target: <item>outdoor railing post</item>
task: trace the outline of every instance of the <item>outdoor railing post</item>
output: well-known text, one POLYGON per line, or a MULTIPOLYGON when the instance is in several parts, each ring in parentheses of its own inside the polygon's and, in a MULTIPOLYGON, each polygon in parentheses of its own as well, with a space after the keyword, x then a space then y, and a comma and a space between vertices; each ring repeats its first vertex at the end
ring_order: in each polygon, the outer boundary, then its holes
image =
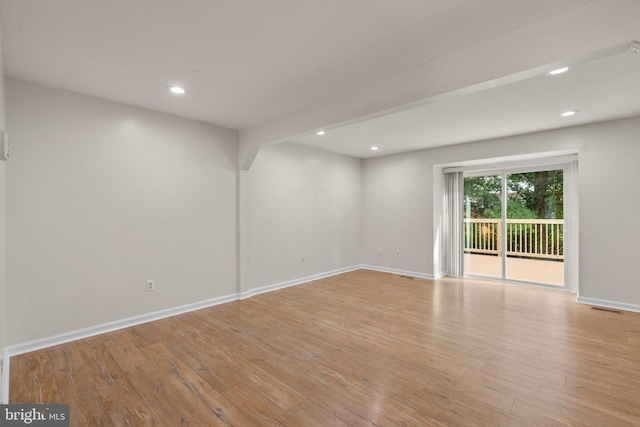
POLYGON ((497 226, 497 253, 500 258, 502 255, 502 221, 496 224, 497 226))

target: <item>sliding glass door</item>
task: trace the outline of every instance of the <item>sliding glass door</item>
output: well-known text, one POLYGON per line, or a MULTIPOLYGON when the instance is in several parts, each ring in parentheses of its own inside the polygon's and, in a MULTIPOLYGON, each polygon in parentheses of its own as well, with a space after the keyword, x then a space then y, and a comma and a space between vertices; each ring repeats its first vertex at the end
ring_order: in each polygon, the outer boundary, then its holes
POLYGON ((466 174, 464 178, 464 274, 469 275, 561 287, 565 285, 564 274, 564 169, 538 170, 511 171, 489 174, 466 174))
POLYGON ((506 278, 514 280, 564 286, 564 190, 562 170, 547 170, 522 173, 506 174, 506 185, 508 192, 506 218, 506 278))
POLYGON ((498 175, 464 177, 464 257, 463 262, 465 274, 497 278, 502 278, 502 224, 502 177, 498 175))

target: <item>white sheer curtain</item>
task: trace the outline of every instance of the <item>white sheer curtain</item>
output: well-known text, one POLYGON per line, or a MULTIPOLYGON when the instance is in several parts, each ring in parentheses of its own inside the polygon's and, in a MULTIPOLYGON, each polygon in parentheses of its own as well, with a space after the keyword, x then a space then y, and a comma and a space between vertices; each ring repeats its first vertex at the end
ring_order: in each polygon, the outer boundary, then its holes
POLYGON ((463 203, 464 187, 464 180, 462 172, 445 172, 445 225, 444 229, 445 253, 445 266, 446 274, 452 276, 463 276, 463 225, 464 207, 463 203))

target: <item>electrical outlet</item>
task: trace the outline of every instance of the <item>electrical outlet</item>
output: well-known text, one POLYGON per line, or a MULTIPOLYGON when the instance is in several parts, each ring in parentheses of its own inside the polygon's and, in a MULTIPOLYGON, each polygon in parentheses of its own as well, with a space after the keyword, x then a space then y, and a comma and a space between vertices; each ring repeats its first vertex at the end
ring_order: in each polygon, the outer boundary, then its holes
POLYGON ((147 292, 154 291, 155 289, 155 283, 154 279, 149 279, 148 281, 147 279, 147 284, 146 288, 147 292))
POLYGON ((396 250, 396 256, 400 256, 400 251, 398 250, 396 250))
POLYGON ((383 252, 382 253, 382 248, 378 248, 377 251, 378 256, 382 256, 383 252))
POLYGON ((303 254, 300 258, 300 262, 303 263, 307 262, 306 261, 306 256, 304 255, 303 254))

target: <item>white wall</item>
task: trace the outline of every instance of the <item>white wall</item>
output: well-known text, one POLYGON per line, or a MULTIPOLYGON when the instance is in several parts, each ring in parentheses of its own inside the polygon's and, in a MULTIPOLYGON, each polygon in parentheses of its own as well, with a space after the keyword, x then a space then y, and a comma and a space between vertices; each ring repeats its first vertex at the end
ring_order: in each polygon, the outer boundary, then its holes
POLYGON ((251 260, 251 279, 250 287, 254 289, 361 264, 361 160, 289 143, 262 148, 250 170, 251 260), (303 254, 306 258, 305 264, 299 261, 303 254))
MULTIPOLYGON (((4 387, 2 371, 3 367, 4 350, 6 345, 6 162, 0 162, 0 403, 4 403, 4 387)), ((0 130, 5 130, 5 98, 4 75, 3 56, 0 48, 0 130)), ((2 41, 0 36, 0 46, 2 46, 2 41)))
POLYGON ((426 214, 431 208, 431 185, 430 170, 426 163, 425 152, 374 158, 363 161, 363 262, 367 265, 421 273, 431 274, 432 262, 431 250, 432 240, 431 235, 432 227, 426 214))
POLYGON ((236 131, 7 78, 7 119, 12 145, 11 163, 7 165, 7 222, 8 272, 6 298, 10 303, 7 308, 7 344, 12 345, 163 309, 236 293, 235 187, 237 158, 236 131), (146 279, 156 279, 156 292, 145 292, 146 279))
POLYGON ((441 218, 434 217, 434 189, 442 183, 434 182, 434 169, 438 165, 482 159, 570 149, 579 151, 579 179, 580 255, 579 286, 580 296, 629 304, 640 305, 640 288, 637 284, 640 268, 637 260, 640 254, 634 238, 640 235, 640 223, 636 218, 640 208, 640 198, 636 197, 640 160, 640 118, 627 119, 494 140, 433 149, 363 161, 363 211, 365 216, 363 230, 363 254, 365 263, 390 268, 397 268, 429 274, 440 273, 432 267, 439 264, 437 233, 441 218), (376 257, 376 247, 393 248, 401 243, 409 249, 400 258, 406 257, 404 261, 391 257, 376 257), (391 187, 400 187, 399 194, 391 187))

